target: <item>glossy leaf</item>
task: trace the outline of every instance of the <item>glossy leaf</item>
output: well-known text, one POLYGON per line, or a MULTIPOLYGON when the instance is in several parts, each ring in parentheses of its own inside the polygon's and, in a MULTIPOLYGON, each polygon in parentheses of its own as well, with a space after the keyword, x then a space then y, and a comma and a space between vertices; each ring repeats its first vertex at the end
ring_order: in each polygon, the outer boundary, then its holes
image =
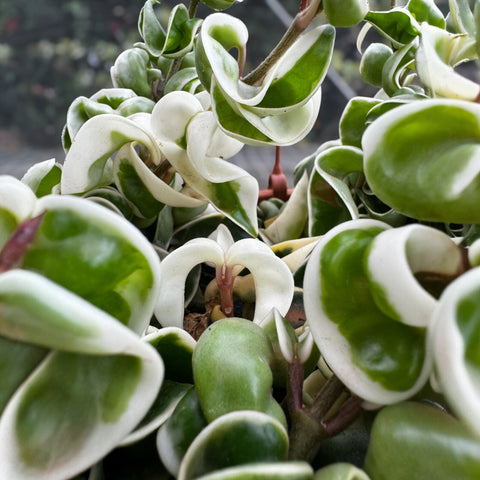
POLYGON ((66 156, 63 168, 61 183, 61 194, 68 194, 82 193, 96 187, 110 184, 113 180, 111 155, 127 143, 134 142, 145 145, 149 150, 153 164, 159 164, 161 157, 161 153, 157 143, 150 133, 137 122, 130 118, 126 118, 112 114, 106 114, 93 117, 80 128, 71 147, 66 156))
POLYGON ((381 101, 366 97, 355 97, 349 101, 341 115, 339 126, 340 139, 343 145, 347 145, 361 148, 361 138, 367 126, 367 120, 368 112, 381 101))
POLYGON ((480 444, 478 438, 471 434, 466 427, 451 415, 435 406, 420 403, 406 402, 384 408, 377 416, 374 422, 369 447, 365 461, 365 470, 373 480, 424 480, 428 478, 435 478, 441 480, 473 480, 480 475, 480 444))
POLYGON ((309 259, 304 278, 304 301, 307 320, 316 344, 329 366, 351 391, 362 398, 377 404, 392 403, 411 396, 425 384, 431 369, 429 358, 426 351, 424 330, 402 324, 379 309, 371 292, 376 287, 370 283, 363 267, 368 259, 369 247, 376 237, 390 228, 387 224, 373 220, 353 220, 335 227, 320 239, 309 259))
POLYGON ((387 60, 393 53, 392 49, 387 45, 382 43, 372 43, 366 49, 362 56, 360 64, 360 73, 364 81, 372 85, 379 87, 382 85, 382 71, 387 60))
POLYGON ((206 419, 210 422, 227 413, 239 410, 254 410, 269 414, 286 426, 285 416, 281 408, 271 394, 273 378, 269 363, 273 362, 273 351, 267 335, 259 326, 248 320, 237 318, 225 318, 212 324, 202 335, 198 341, 193 357, 193 370, 196 390, 206 419))
POLYGON ((198 480, 245 480, 252 479, 277 480, 313 480, 313 474, 311 466, 305 462, 296 461, 275 462, 255 463, 243 465, 235 467, 225 468, 215 472, 198 477, 198 480))
POLYGON ((476 415, 479 410, 480 391, 478 385, 478 379, 480 364, 478 354, 478 336, 480 321, 479 308, 477 298, 480 287, 480 269, 476 267, 463 275, 449 285, 442 295, 433 316, 430 331, 430 341, 436 369, 436 375, 442 391, 456 414, 475 435, 480 439, 480 423, 476 415))
POLYGON ((82 125, 94 116, 106 114, 118 114, 126 117, 139 112, 151 113, 154 103, 151 99, 139 96, 132 90, 128 88, 108 88, 100 90, 89 98, 82 96, 75 99, 70 106, 67 112, 67 118, 62 137, 63 145, 66 151, 68 151, 74 138, 82 125))
POLYGON ((441 28, 445 28, 446 24, 445 19, 441 11, 436 4, 434 0, 409 0, 407 7, 410 12, 414 16, 418 23, 426 22, 431 25, 441 28))
POLYGON ((163 144, 162 150, 185 181, 204 198, 209 200, 214 206, 250 233, 256 236, 256 200, 258 196, 258 182, 244 170, 224 160, 236 153, 243 147, 241 143, 227 136, 220 131, 211 112, 206 111, 198 98, 186 92, 172 92, 161 99, 157 104, 152 115, 152 126, 155 134, 163 144), (165 122, 163 118, 169 118, 170 122, 165 122))
POLYGON ((123 447, 131 445, 144 439, 154 432, 158 430, 170 417, 178 404, 192 386, 190 385, 165 379, 162 384, 157 396, 147 412, 135 429, 120 442, 118 446, 123 447))
MULTIPOLYGON (((80 472, 107 454, 130 431, 153 402, 163 378, 163 365, 160 358, 152 348, 139 340, 137 336, 110 316, 74 294, 38 274, 21 270, 13 270, 0 275, 0 300, 3 310, 0 335, 45 349, 54 349, 46 356, 31 351, 28 358, 35 354, 39 362, 37 368, 16 390, 7 403, 0 420, 0 437, 2 441, 0 474, 6 478, 21 479, 29 476, 41 479, 62 479, 80 472)), ((1 351, 8 355, 18 352, 18 347, 14 344, 1 351)))
POLYGON ((347 27, 355 25, 363 20, 369 9, 368 2, 365 0, 351 0, 341 3, 335 0, 324 0, 323 3, 324 11, 327 17, 329 23, 336 27, 347 27))
POLYGON ((401 106, 385 114, 369 126, 363 138, 364 164, 365 174, 370 188, 384 203, 408 216, 424 220, 461 223, 478 223, 479 219, 477 206, 479 201, 477 152, 480 135, 479 121, 480 111, 478 105, 467 102, 450 100, 427 100, 401 106))
POLYGON ((273 145, 288 146, 299 142, 309 133, 313 126, 319 113, 321 98, 321 90, 317 91, 307 103, 280 115, 259 115, 239 104, 231 103, 223 94, 219 87, 213 82, 212 89, 212 102, 217 121, 223 130, 229 135, 244 143, 254 145, 273 145))
POLYGON ((285 429, 278 421, 262 412, 248 411, 238 411, 223 415, 212 422, 197 436, 189 448, 183 460, 179 471, 178 480, 190 480, 215 471, 230 467, 262 462, 275 462, 286 460, 288 445, 288 437, 285 429))
POLYGON ((18 225, 20 223, 33 215, 34 208, 37 200, 35 195, 29 187, 12 176, 6 175, 0 175, 0 248, 2 248, 14 232, 18 225))
POLYGON ((140 34, 143 38, 148 49, 152 55, 157 57, 162 55, 168 58, 173 58, 180 57, 192 49, 194 38, 201 22, 199 18, 190 18, 188 11, 184 4, 178 4, 172 9, 170 13, 166 30, 164 30, 156 16, 154 9, 154 5, 159 2, 155 0, 147 0, 144 5, 140 13, 138 26, 140 34))
POLYGON ((310 179, 308 200, 309 204, 309 236, 317 236, 325 233, 331 228, 343 221, 358 218, 358 210, 347 182, 347 177, 350 173, 362 172, 363 168, 362 162, 363 158, 361 150, 355 147, 345 146, 333 147, 319 153, 315 159, 315 169, 310 179))
POLYGON ((408 325, 420 327, 427 327, 430 322, 432 313, 436 306, 437 302, 433 295, 422 287, 415 275, 435 275, 446 279, 453 278, 463 272, 463 257, 460 248, 444 233, 433 228, 417 224, 413 224, 399 228, 387 230, 376 236, 370 246, 365 266, 369 281, 372 286, 371 291, 377 306, 388 316, 408 325))
POLYGON ((203 3, 209 7, 214 9, 217 10, 223 10, 227 8, 228 8, 234 4, 236 0, 202 0, 202 4, 203 3))
POLYGON ((122 442, 122 447, 138 441, 155 431, 169 419, 182 399, 190 390, 193 383, 192 356, 196 343, 192 337, 183 330, 171 327, 157 330, 145 336, 141 339, 153 346, 163 360, 165 370, 163 383, 158 395, 150 409, 134 431, 129 434, 122 442))
POLYGON ((55 159, 51 159, 43 162, 37 163, 30 167, 21 180, 22 182, 30 187, 37 197, 41 197, 53 193, 55 193, 59 186, 61 178, 62 166, 61 164, 55 162, 55 159))
POLYGON ((196 391, 192 386, 190 389, 180 401, 171 415, 164 425, 160 428, 157 437, 157 449, 161 460, 166 468, 173 476, 177 477, 181 462, 190 445, 197 436, 208 424, 202 412, 196 391))
POLYGON ((412 42, 403 46, 393 53, 386 61, 382 70, 382 86, 388 96, 397 96, 403 89, 409 85, 415 76, 414 72, 409 76, 409 68, 414 64, 415 58, 415 54, 418 44, 417 39, 414 39, 412 42))
POLYGON ((280 259, 276 257, 268 246, 258 240, 248 238, 237 241, 225 251, 215 240, 204 238, 196 238, 170 253, 162 262, 161 267, 163 280, 155 312, 156 317, 163 326, 171 325, 183 328, 184 305, 183 301, 185 280, 191 269, 199 263, 210 262, 221 268, 222 266, 233 267, 240 265, 250 270, 255 283, 256 301, 254 318, 259 320, 275 305, 283 315, 288 310, 293 294, 293 278, 288 268, 280 259))
POLYGON ((455 35, 438 28, 424 24, 421 28, 421 37, 416 59, 417 70, 422 83, 431 90, 432 94, 443 97, 473 101, 480 95, 480 85, 477 83, 454 71, 454 67, 463 62, 477 58, 476 45, 474 38, 463 35, 455 35))
MULTIPOLYGON (((130 89, 140 96, 151 99, 153 95, 150 70, 150 57, 147 51, 142 48, 135 47, 122 51, 111 68, 110 73, 113 85, 118 88, 130 89)), ((162 73, 158 70, 153 70, 159 79, 162 73)))
POLYGON ((384 36, 392 42, 395 47, 399 48, 404 45, 412 42, 416 36, 420 35, 419 25, 411 13, 407 10, 403 8, 395 8, 387 11, 369 11, 365 16, 365 20, 378 30, 384 36))
POLYGON ((110 211, 87 200, 68 196, 49 195, 37 200, 36 213, 47 211, 38 232, 23 261, 23 268, 37 272, 68 289, 109 313, 123 323, 139 333, 143 332, 150 320, 153 310, 153 305, 159 292, 159 259, 151 245, 141 233, 128 222, 110 211))
POLYGON ((164 94, 166 94, 174 91, 178 91, 182 90, 192 94, 196 94, 203 90, 203 87, 200 81, 195 67, 187 67, 189 68, 184 68, 172 76, 166 84, 164 90, 164 94))
POLYGON ((150 218, 156 216, 165 204, 175 207, 197 207, 206 203, 206 200, 197 198, 188 192, 182 191, 181 187, 175 188, 161 179, 147 167, 138 154, 135 141, 121 147, 115 156, 113 163, 113 174, 115 183, 118 189, 131 204, 134 211, 139 217, 150 218))
POLYGON ((203 23, 196 51, 197 67, 200 79, 208 91, 212 94, 213 108, 221 127, 231 135, 246 143, 261 144, 278 144, 287 145, 298 141, 305 136, 313 125, 313 119, 317 116, 320 103, 319 89, 332 55, 334 36, 334 28, 328 25, 321 25, 315 21, 271 68, 260 85, 250 85, 240 80, 240 67, 229 51, 234 46, 243 56, 248 37, 248 31, 241 21, 228 15, 219 13, 208 16, 203 23), (297 82, 298 77, 305 78, 305 82, 297 82))

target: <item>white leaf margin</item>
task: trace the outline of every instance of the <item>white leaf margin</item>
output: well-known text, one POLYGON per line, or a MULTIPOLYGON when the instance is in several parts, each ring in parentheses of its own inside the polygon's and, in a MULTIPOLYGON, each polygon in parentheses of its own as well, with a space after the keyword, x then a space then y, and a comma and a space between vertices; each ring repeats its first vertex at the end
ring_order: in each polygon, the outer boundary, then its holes
POLYGON ((367 402, 365 406, 369 403, 373 405, 391 404, 408 398, 421 389, 428 379, 432 369, 430 355, 426 354, 422 370, 416 382, 408 391, 393 391, 385 389, 378 383, 371 380, 365 372, 350 361, 350 346, 335 324, 329 320, 328 316, 323 307, 319 293, 321 289, 321 280, 318 270, 319 261, 322 249, 330 240, 343 231, 360 228, 365 229, 373 228, 392 229, 390 225, 380 221, 371 219, 355 219, 340 224, 333 228, 319 240, 311 254, 305 270, 304 283, 308 288, 304 288, 304 304, 308 325, 313 336, 314 341, 330 367, 342 382, 358 396, 367 402))

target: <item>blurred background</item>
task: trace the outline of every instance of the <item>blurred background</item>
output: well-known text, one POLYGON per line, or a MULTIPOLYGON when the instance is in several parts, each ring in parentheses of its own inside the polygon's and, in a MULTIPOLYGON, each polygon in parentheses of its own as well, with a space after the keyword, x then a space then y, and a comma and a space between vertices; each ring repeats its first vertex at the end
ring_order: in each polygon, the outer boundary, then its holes
MULTIPOLYGON (((55 156, 59 162, 63 161, 60 137, 68 107, 77 96, 90 96, 103 87, 111 87, 110 68, 119 53, 141 39, 137 30, 137 18, 145 0, 38 0, 34 2, 26 0, 5 0, 0 3, 0 165, 12 162, 34 163, 55 156)), ((349 97, 356 95, 370 95, 375 93, 363 83, 358 73, 359 56, 355 44, 358 28, 337 30, 336 49, 331 69, 323 85, 323 97, 321 111, 315 128, 299 148, 303 149, 302 154, 318 143, 338 137, 338 119, 349 97)), ((242 19, 250 31, 246 71, 258 64, 274 46, 284 33, 290 17, 296 14, 301 0, 246 0, 225 11, 242 19)), ((170 9, 178 2, 174 0, 163 0, 156 8, 157 15, 166 21, 170 9)), ((389 9, 390 0, 376 0, 375 9, 389 9)), ((199 16, 204 16, 212 11, 205 7, 199 10, 199 16)))

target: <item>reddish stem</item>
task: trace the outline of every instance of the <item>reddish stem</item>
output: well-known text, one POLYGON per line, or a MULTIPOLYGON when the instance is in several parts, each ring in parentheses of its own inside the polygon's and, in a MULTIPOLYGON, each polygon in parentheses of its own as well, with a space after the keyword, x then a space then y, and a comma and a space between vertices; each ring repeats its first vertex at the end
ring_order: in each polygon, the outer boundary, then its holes
POLYGON ((35 217, 27 220, 19 224, 11 237, 4 246, 0 253, 0 273, 2 273, 20 266, 24 257, 35 238, 41 223, 45 215, 45 212, 35 217))
POLYGON ((302 396, 303 382, 304 379, 303 366, 298 360, 299 359, 295 357, 292 363, 288 367, 288 378, 287 391, 288 405, 290 412, 301 410, 303 406, 302 396))
POLYGON ((354 396, 345 401, 345 402, 336 413, 326 420, 321 422, 324 429, 329 437, 333 437, 348 427, 358 416, 362 410, 361 406, 363 401, 360 397, 354 396))
POLYGON ((259 202, 268 198, 275 197, 286 201, 292 193, 292 189, 287 189, 287 180, 285 175, 281 167, 281 147, 277 146, 276 151, 275 163, 272 172, 269 177, 268 189, 259 191, 259 202))
POLYGON ((221 265, 216 267, 216 279, 220 294, 221 304, 221 308, 224 314, 228 317, 232 317, 234 312, 233 295, 233 282, 232 269, 225 265, 221 265))

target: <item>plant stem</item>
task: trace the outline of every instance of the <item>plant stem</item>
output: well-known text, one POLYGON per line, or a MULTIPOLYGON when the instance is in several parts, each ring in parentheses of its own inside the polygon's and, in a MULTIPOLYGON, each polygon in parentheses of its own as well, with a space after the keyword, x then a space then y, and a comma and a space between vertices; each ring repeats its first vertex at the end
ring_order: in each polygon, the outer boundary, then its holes
POLYGON ((200 2, 200 0, 191 0, 189 5, 188 14, 189 12, 189 17, 192 18, 196 15, 197 9, 200 2))
POLYGON ((0 251, 0 273, 19 267, 22 263, 23 259, 34 240, 45 215, 45 211, 44 213, 20 223, 13 234, 0 251))
POLYGON ((334 375, 332 375, 325 384, 315 398, 312 404, 308 409, 308 414, 319 422, 324 418, 344 389, 343 383, 334 375))
POLYGON ((221 265, 216 267, 216 279, 220 294, 221 305, 221 309, 224 314, 228 317, 232 317, 234 312, 233 295, 233 282, 232 269, 225 265, 221 265))
POLYGON ((300 9, 289 27, 280 41, 267 57, 263 61, 262 63, 246 76, 242 80, 250 86, 262 81, 266 74, 272 67, 292 45, 300 35, 308 26, 321 9, 322 0, 312 0, 308 5, 306 1, 303 1, 300 9))
POLYGON ((183 57, 178 57, 174 59, 170 66, 165 80, 164 85, 166 85, 172 76, 179 71, 182 62, 184 57, 182 56, 183 57))
POLYGON ((313 461, 317 453, 322 440, 327 438, 326 432, 322 425, 310 416, 303 410, 296 410, 291 416, 291 428, 289 434, 290 443, 288 457, 291 460, 301 460, 309 462, 313 461))
MULTIPOLYGON (((291 428, 289 433, 290 441, 289 458, 293 460, 304 460, 308 462, 312 462, 316 455, 322 441, 330 436, 328 429, 326 428, 325 417, 343 391, 345 387, 334 374, 328 380, 318 394, 310 407, 290 412, 291 422, 291 428)), ((332 424, 330 429, 334 430, 335 424, 332 424)))
POLYGON ((299 362, 297 358, 295 357, 293 362, 289 364, 288 371, 287 394, 287 403, 290 414, 293 415, 294 412, 302 409, 302 405, 303 373, 303 365, 299 362))
POLYGON ((356 419, 362 409, 361 406, 363 400, 359 397, 353 396, 348 399, 344 403, 337 412, 336 412, 328 419, 322 422, 322 425, 328 437, 333 437, 342 431, 356 419))

